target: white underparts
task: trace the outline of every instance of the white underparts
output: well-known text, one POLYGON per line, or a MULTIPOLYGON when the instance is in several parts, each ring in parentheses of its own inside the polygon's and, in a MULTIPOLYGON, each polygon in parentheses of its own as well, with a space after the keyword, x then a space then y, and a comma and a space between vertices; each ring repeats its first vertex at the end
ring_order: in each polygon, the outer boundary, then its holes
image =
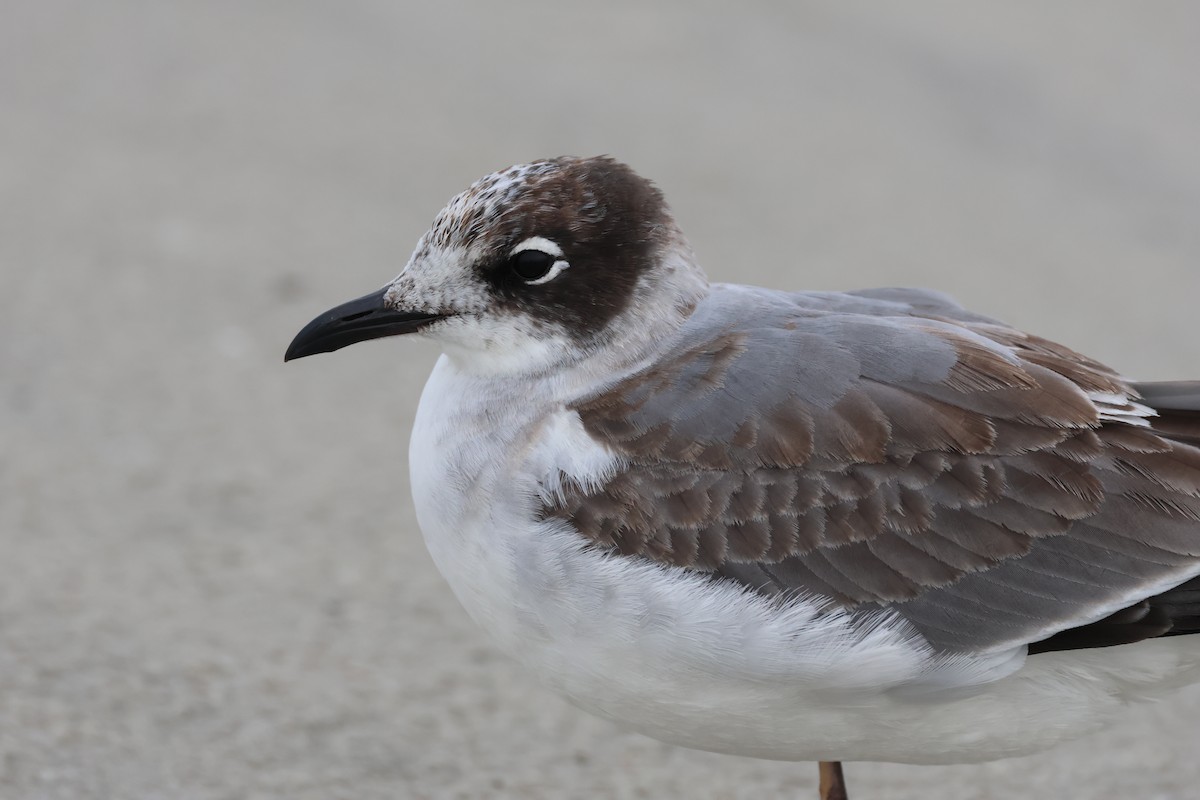
POLYGON ((703 575, 592 549, 563 520, 541 519, 535 509, 561 491, 565 481, 585 487, 605 481, 620 460, 587 433, 576 414, 557 401, 558 380, 515 381, 465 373, 445 358, 438 364, 422 398, 412 442, 412 479, 417 512, 431 554, 464 606, 501 648, 525 664, 534 678, 591 712, 653 737, 694 748, 787 760, 976 761, 1032 752, 1098 728, 1131 699, 1148 696, 1200 669, 1200 642, 1168 641, 1024 658, 1024 647, 1007 652, 938 656, 901 618, 885 612, 867 621, 827 610, 811 598, 797 597, 784 604, 703 575))

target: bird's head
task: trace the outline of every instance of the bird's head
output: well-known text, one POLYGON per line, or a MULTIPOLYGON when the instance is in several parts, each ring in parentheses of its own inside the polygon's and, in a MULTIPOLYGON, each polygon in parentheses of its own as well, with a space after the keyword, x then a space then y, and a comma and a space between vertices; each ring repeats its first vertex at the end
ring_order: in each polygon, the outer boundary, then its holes
POLYGON ((284 360, 330 351, 364 340, 409 333, 432 337, 465 369, 482 372, 518 372, 542 370, 580 358, 631 333, 629 326, 644 326, 645 330, 685 317, 707 286, 669 212, 660 190, 626 166, 607 157, 563 158, 515 166, 481 179, 449 202, 419 241, 403 272, 383 289, 325 312, 301 331, 290 346, 284 360))

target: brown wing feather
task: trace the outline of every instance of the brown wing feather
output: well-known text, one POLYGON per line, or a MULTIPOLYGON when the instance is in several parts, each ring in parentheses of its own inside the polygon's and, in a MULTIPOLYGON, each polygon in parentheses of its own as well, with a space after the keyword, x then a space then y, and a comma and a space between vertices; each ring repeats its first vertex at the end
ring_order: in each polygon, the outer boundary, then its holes
MULTIPOLYGON (((673 391, 690 408, 681 418, 706 413, 705 398, 754 393, 764 376, 746 375, 740 360, 756 346, 754 330, 726 330, 574 406, 588 432, 621 455, 629 466, 602 486, 565 492, 544 514, 568 520, 589 540, 622 553, 735 580, 763 593, 807 592, 853 609, 891 605, 941 648, 957 649, 1031 640, 1103 609, 1113 598, 1200 565, 1200 455, 1200 427, 1187 427, 1196 411, 1178 411, 1150 429, 1104 420, 1086 392, 1137 395, 1116 373, 1059 345, 990 322, 914 320, 934 345, 954 354, 940 380, 887 380, 880 352, 862 359, 840 389, 814 400, 795 390, 765 408, 744 407, 723 438, 680 425, 670 414, 646 415, 656 396, 673 391), (995 625, 980 625, 979 615, 992 615, 995 625)), ((1162 626, 1144 614, 1115 635, 1104 625, 1096 641, 1157 632, 1162 626)), ((846 362, 838 344, 813 340, 806 352, 846 362)), ((781 326, 799 337, 808 336, 802 317, 781 326)), ((829 369, 832 387, 842 373, 829 369)), ((1085 634, 1061 641, 1089 641, 1085 634)))

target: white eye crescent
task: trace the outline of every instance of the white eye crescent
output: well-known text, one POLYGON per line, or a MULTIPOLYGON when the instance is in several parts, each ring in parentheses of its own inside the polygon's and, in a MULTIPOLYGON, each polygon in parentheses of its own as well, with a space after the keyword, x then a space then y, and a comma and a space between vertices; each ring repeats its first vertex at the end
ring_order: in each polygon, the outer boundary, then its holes
POLYGON ((557 244, 543 237, 529 237, 514 247, 509 254, 511 269, 517 276, 528 285, 539 285, 549 282, 571 265, 563 257, 563 251, 557 244), (521 253, 529 253, 523 258, 521 253))

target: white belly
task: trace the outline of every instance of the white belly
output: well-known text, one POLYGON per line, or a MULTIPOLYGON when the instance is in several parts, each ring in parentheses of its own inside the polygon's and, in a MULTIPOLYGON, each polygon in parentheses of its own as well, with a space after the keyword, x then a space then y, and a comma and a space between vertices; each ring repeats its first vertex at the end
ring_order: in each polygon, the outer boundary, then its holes
POLYGON ((506 652, 526 665, 539 680, 583 709, 650 736, 692 748, 782 760, 872 760, 923 763, 981 761, 1033 752, 1095 730, 1130 700, 1200 669, 1200 637, 1180 637, 1113 648, 1045 654, 1026 660, 1022 650, 977 658, 937 659, 923 641, 893 617, 867 627, 798 599, 786 606, 699 575, 590 549, 565 523, 534 521, 537 491, 550 491, 561 473, 581 481, 600 478, 613 464, 610 456, 586 436, 573 414, 539 402, 536 387, 506 406, 489 390, 458 374, 443 359, 425 389, 411 444, 413 491, 418 518, 433 559, 468 612, 506 652), (489 397, 486 409, 471 397, 489 397))

